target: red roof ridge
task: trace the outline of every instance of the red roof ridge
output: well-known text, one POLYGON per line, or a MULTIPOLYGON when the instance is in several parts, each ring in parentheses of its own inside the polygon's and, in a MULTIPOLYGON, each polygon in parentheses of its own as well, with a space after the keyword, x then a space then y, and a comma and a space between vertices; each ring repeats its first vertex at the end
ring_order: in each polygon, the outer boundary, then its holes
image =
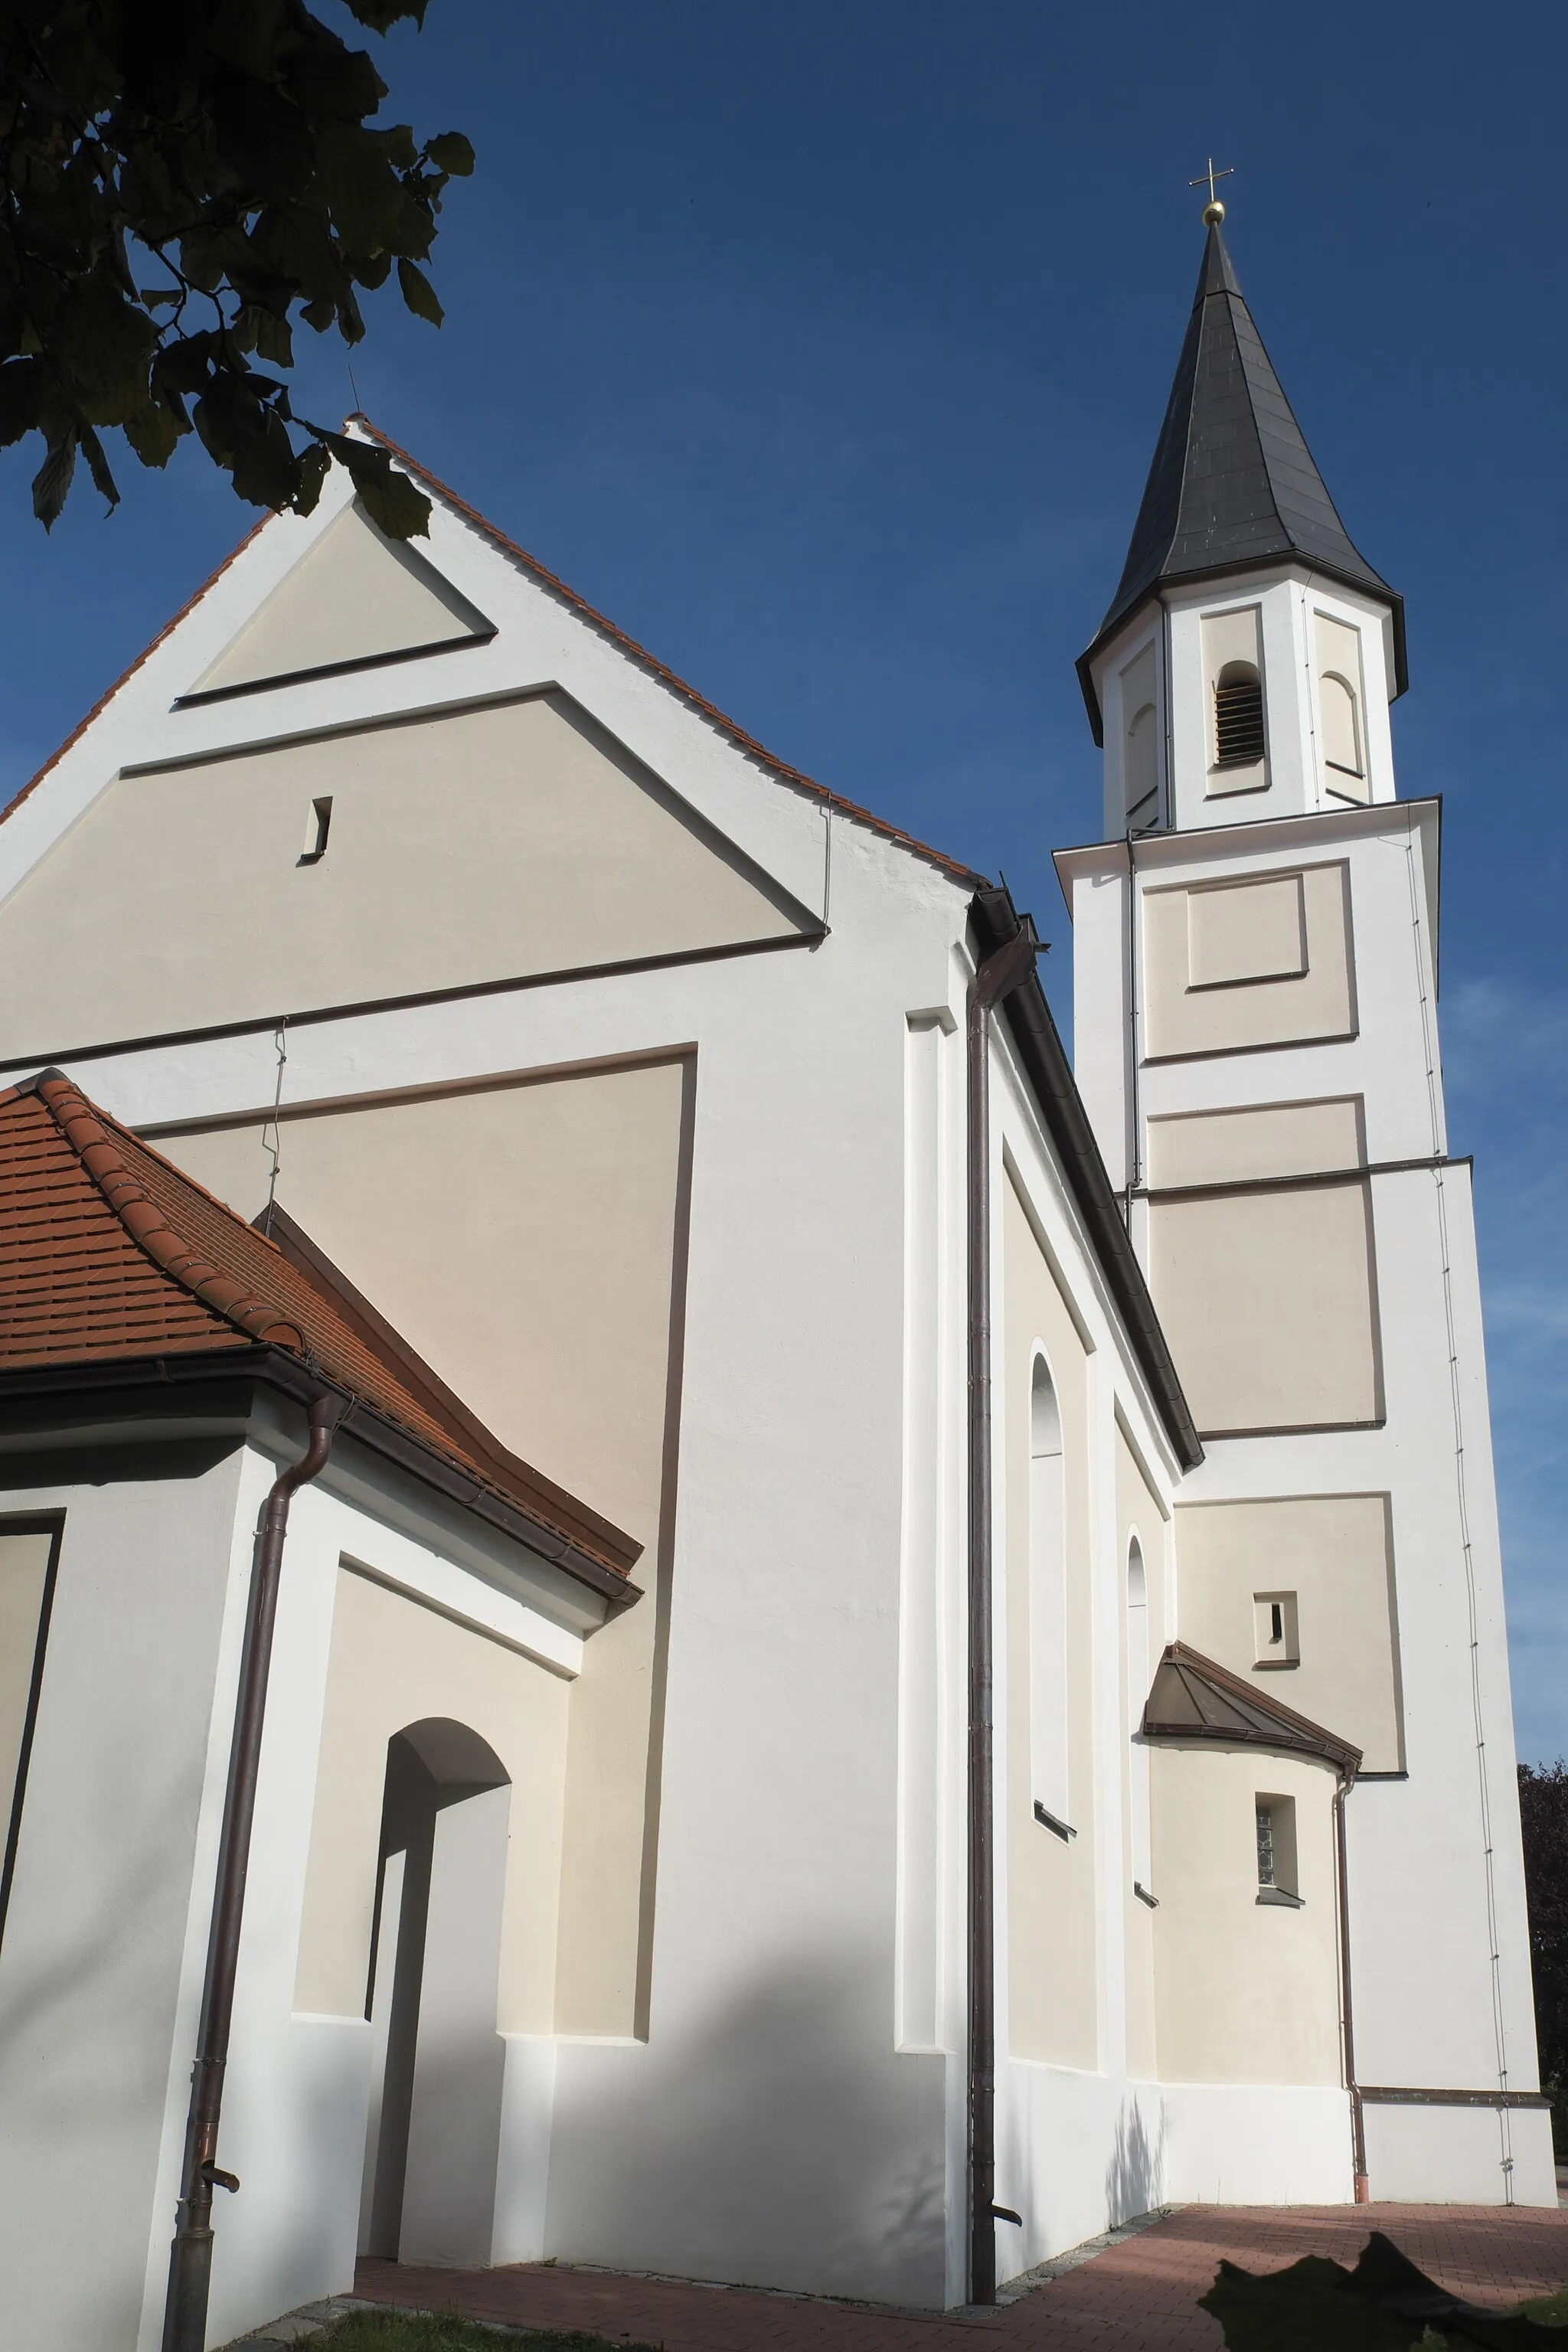
POLYGON ((248 1337, 306 1353, 305 1337, 282 1310, 212 1264, 181 1236, 132 1171, 100 1114, 62 1071, 47 1068, 32 1082, 34 1088, 88 1174, 131 1238, 163 1272, 248 1337))
POLYGON ((569 604, 776 775, 815 795, 828 807, 868 826, 969 885, 979 885, 986 877, 865 807, 830 790, 775 754, 514 541, 387 435, 363 411, 355 411, 348 421, 361 425, 402 465, 433 489, 446 503, 485 533, 504 552, 525 565, 542 583, 569 604))

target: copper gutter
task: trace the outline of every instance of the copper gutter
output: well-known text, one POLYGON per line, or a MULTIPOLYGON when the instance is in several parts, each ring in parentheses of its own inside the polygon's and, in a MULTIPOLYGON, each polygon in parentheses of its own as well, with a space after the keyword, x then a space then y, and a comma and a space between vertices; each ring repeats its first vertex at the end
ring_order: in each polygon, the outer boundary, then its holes
POLYGON ((1337 1872, 1343 2069, 1351 2109, 1354 2202, 1363 2204, 1370 2200, 1362 2092, 1356 2077, 1353 2036, 1351 1944, 1348 1911, 1348 1870, 1345 1804, 1357 1772, 1353 1762, 1342 1768, 1333 1802, 1337 1872))
POLYGON ((212 2203, 215 2185, 237 2192, 240 2181, 216 2165, 217 2140, 230 2032, 280 1570, 292 1496, 324 1468, 348 1401, 337 1393, 321 1392, 310 1402, 308 1451, 275 1480, 263 1509, 252 1576, 220 1843, 197 2052, 193 2070, 179 2218, 172 2249, 163 2339, 163 2352, 205 2352, 213 2250, 212 2203))
POLYGON ((1009 939, 980 963, 968 992, 966 1024, 968 1156, 967 1216, 968 1309, 968 2139, 970 2208, 969 2302, 987 2306, 995 2303, 994 2002, 994 1689, 989 1060, 992 1010, 1031 972, 1040 946, 1031 920, 1025 917, 1009 939))

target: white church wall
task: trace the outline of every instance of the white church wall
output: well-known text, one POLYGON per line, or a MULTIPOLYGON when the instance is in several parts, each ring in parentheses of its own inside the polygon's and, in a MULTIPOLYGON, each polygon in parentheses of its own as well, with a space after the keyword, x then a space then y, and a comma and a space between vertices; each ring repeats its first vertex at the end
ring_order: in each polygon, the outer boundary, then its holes
MULTIPOLYGON (((223 2342, 285 2309, 353 2284, 371 2089, 372 2031, 363 2015, 387 1736, 409 1721, 440 1715, 468 1724, 500 1753, 511 1774, 506 1911, 500 1935, 494 2066, 500 2116, 537 2146, 540 2098, 510 2058, 517 2027, 549 2022, 554 1988, 554 1909, 570 1664, 584 1645, 565 1624, 556 1629, 563 1664, 545 1665, 537 1611, 445 1554, 343 1500, 332 1464, 294 1499, 280 1586, 222 2134, 222 2158, 244 2184, 216 2220, 211 2332, 223 2342)), ((490 2146, 480 2260, 497 2234, 527 2230, 527 2195, 490 2146)), ((174 2180, 164 2210, 155 2210, 141 2346, 148 2352, 159 2342, 174 2180)), ((175 2178, 184 2120, 185 2069, 178 2060, 164 2153, 175 2178)), ((233 1699, 220 1689, 213 1715, 213 1751, 226 1762, 233 1699)), ((276 1465, 252 1454, 248 1476, 258 1503, 276 1465)), ((194 1908, 203 1954, 210 1881, 194 1908)), ((250 1564, 247 1542, 236 1582, 241 1591, 250 1564)))
POLYGON ((1091 1424, 1090 1356, 1060 1289, 1016 1180, 1010 1174, 1003 1193, 1002 1258, 1006 1310, 1000 1392, 1005 1400, 1006 1489, 997 1523, 1005 1542, 1005 1602, 1003 1628, 1008 1735, 998 1780, 1008 1852, 1007 1904, 1008 2047, 1016 2056, 1092 2072, 1099 2061, 1099 1857, 1093 1800, 1097 1759, 1091 1654, 1093 1614, 1093 1462, 1098 1433, 1091 1424), (1066 1646, 1055 1689, 1033 1687, 1030 1554, 1037 1531, 1031 1528, 1029 1412, 1036 1357, 1049 1363, 1061 1418, 1065 1495, 1059 1535, 1066 1566, 1066 1646), (1067 1804, 1058 1830, 1037 1820, 1031 1764, 1038 1728, 1031 1718, 1040 1704, 1066 1711, 1068 1718, 1067 1804))
MULTIPOLYGON (((93 2352, 135 2342, 144 2294, 150 2222, 157 2205, 169 2084, 200 1989, 200 1960, 191 1969, 193 1877, 210 1866, 222 1778, 209 1768, 215 1676, 237 1655, 238 1623, 228 1605, 228 1570, 243 1506, 239 1454, 233 1452, 202 1473, 9 1492, 6 1509, 62 1511, 65 1522, 0 1971, 0 2261, 5 2280, 5 2339, 20 2352, 93 2352), (85 2163, 99 2166, 90 2231, 78 2228, 85 2163)), ((163 2271, 174 2221, 173 2199, 164 2205, 163 2271)))
POLYGON ((1368 2105, 1363 2115, 1369 2171, 1377 2199, 1445 2204, 1517 2204, 1555 2207, 1558 2201, 1549 2114, 1542 2110, 1368 2105))
POLYGON ((1162 2084, 1165 2195, 1170 2201, 1256 2206, 1350 2203, 1353 2193, 1349 2095, 1342 2088, 1289 2085, 1199 2084, 1168 2082, 1162 2084))

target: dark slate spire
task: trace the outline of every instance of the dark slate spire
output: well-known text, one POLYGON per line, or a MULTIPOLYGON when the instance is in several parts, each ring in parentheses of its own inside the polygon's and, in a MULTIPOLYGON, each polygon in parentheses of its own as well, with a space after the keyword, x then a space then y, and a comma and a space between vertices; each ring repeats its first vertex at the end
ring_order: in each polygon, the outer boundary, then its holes
POLYGON ((1163 582, 1188 582, 1261 566, 1291 557, 1391 604, 1394 617, 1396 679, 1400 692, 1405 686, 1403 601, 1359 554, 1342 522, 1271 365, 1239 288, 1217 220, 1211 220, 1193 310, 1121 583, 1095 642, 1079 667, 1099 736, 1098 713, 1088 666, 1103 644, 1163 582))

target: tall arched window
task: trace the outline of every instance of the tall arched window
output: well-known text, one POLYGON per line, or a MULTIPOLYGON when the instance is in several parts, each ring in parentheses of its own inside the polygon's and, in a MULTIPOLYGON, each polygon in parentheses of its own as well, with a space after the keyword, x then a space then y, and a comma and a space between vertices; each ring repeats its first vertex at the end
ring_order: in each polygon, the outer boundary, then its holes
POLYGON ((1030 1753, 1034 1801, 1059 1829, 1069 1826, 1067 1610, 1062 1429, 1057 1393, 1044 1356, 1035 1356, 1030 1395, 1029 1529, 1030 1687, 1030 1753))
POLYGON ((1134 1885, 1147 1892, 1151 1873, 1149 1757, 1140 1735, 1150 1681, 1149 1604, 1146 1571, 1140 1541, 1134 1534, 1129 1547, 1126 1573, 1126 1645, 1127 1713, 1131 1745, 1129 1759, 1131 1866, 1134 1885))
POLYGON ((1128 728, 1125 758, 1125 793, 1127 815, 1152 819, 1158 787, 1158 745, 1156 709, 1152 701, 1146 701, 1136 710, 1128 728))
POLYGON ((1257 666, 1247 661, 1231 661, 1220 670, 1215 688, 1215 765, 1236 766, 1255 764, 1264 759, 1266 750, 1262 682, 1257 666))

